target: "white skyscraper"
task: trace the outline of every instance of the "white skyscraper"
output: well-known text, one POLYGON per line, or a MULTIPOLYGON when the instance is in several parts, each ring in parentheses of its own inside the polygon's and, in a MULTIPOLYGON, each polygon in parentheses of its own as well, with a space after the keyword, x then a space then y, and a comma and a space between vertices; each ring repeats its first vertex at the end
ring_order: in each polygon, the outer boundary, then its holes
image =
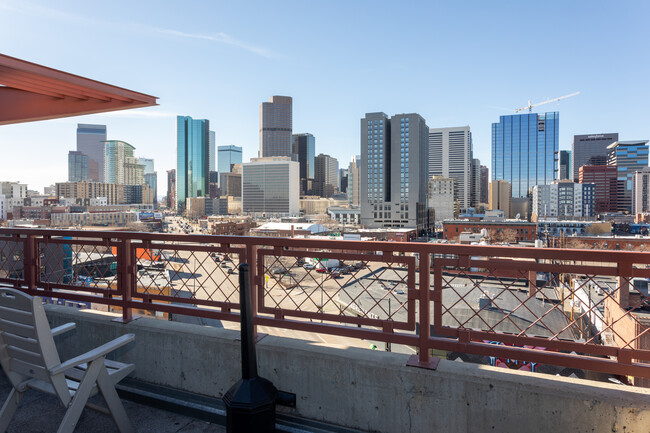
POLYGON ((472 137, 469 126, 461 127, 429 128, 429 143, 428 178, 439 176, 456 179, 455 186, 455 196, 461 210, 465 210, 472 205, 472 137))
POLYGON ((294 161, 289 157, 267 157, 265 158, 253 158, 250 163, 242 164, 242 212, 249 214, 264 214, 268 216, 295 215, 299 214, 299 205, 300 187, 299 163, 294 161))

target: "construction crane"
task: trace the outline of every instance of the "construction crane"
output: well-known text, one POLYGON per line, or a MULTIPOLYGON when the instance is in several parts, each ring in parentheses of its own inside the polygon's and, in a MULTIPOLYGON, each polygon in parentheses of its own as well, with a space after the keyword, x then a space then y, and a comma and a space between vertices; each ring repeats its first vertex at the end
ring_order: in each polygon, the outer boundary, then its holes
POLYGON ((532 108, 535 107, 564 99, 580 94, 580 92, 576 92, 571 94, 552 99, 547 100, 539 103, 533 104, 532 105, 530 101, 528 101, 528 105, 525 107, 519 108, 515 110, 515 113, 528 109, 530 113, 531 111, 532 113, 532 108))

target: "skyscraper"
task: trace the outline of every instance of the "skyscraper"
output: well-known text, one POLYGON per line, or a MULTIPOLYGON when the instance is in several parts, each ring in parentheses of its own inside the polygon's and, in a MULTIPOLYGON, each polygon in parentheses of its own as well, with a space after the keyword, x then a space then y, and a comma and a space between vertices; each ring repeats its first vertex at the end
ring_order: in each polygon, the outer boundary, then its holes
POLYGON ((558 172, 560 180, 570 179, 574 179, 572 175, 571 151, 565 150, 561 150, 559 153, 559 163, 558 172))
POLYGON ((105 140, 104 175, 107 183, 139 185, 144 183, 144 165, 138 163, 138 159, 134 157, 134 147, 128 143, 118 140, 105 140))
POLYGON ((480 198, 480 160, 476 158, 473 158, 471 164, 471 171, 470 182, 471 186, 470 191, 470 206, 475 207, 479 206, 480 198))
POLYGON ((480 168, 480 203, 488 203, 489 199, 489 171, 488 167, 481 165, 480 168))
POLYGON ((607 147, 618 140, 618 133, 605 133, 601 134, 574 135, 572 146, 572 171, 573 175, 572 179, 575 181, 579 176, 579 168, 584 165, 602 165, 606 164, 608 152, 607 147))
POLYGON ((285 96, 272 96, 270 102, 263 102, 260 106, 260 144, 259 157, 284 156, 291 156, 292 152, 292 98, 285 96))
POLYGON ((348 188, 347 192, 348 196, 348 205, 358 207, 360 204, 360 191, 361 187, 360 176, 360 156, 356 156, 352 157, 351 161, 348 167, 348 188))
POLYGON ((86 124, 77 124, 77 151, 87 155, 89 159, 89 165, 88 180, 98 182, 104 182, 104 143, 107 139, 107 131, 105 125, 86 124))
POLYGON ((613 165, 617 167, 617 184, 618 188, 617 203, 619 212, 632 212, 632 185, 635 171, 641 171, 648 166, 648 155, 649 151, 648 140, 641 140, 639 141, 618 141, 607 146, 608 156, 608 165, 613 165))
POLYGON ((167 171, 167 207, 170 209, 176 209, 176 169, 172 169, 167 171))
POLYGON ((526 197, 533 186, 547 184, 553 181, 556 177, 559 146, 559 112, 548 112, 544 114, 530 113, 500 116, 500 122, 492 124, 492 180, 507 180, 511 185, 512 197, 526 197))
POLYGON ((157 199, 157 173, 154 168, 154 160, 151 158, 145 158, 141 157, 137 159, 139 164, 143 165, 144 169, 144 183, 149 186, 152 192, 153 196, 153 203, 156 208, 158 204, 157 199))
POLYGON ((606 165, 582 165, 579 170, 579 183, 591 183, 595 185, 595 193, 594 208, 596 213, 607 212, 617 212, 618 207, 617 204, 618 193, 617 176, 617 167, 606 165))
POLYGON ((314 184, 314 194, 323 197, 332 197, 337 187, 338 181, 338 163, 337 159, 325 154, 320 154, 315 157, 315 176, 313 186, 314 184))
POLYGON ((463 212, 472 205, 472 138, 469 125, 462 127, 430 128, 429 133, 428 179, 434 176, 451 177, 455 179, 455 199, 463 212))
POLYGON ((420 232, 431 229, 432 217, 426 206, 429 141, 429 130, 424 119, 416 113, 396 115, 389 119, 387 114, 379 113, 366 113, 365 118, 361 119, 361 160, 365 162, 361 167, 361 224, 367 228, 413 228, 420 232))
POLYGON ((207 196, 209 192, 209 121, 205 119, 193 119, 188 116, 177 116, 177 144, 176 203, 178 212, 182 213, 186 207, 186 200, 190 198, 207 196))
POLYGON ((448 219, 453 219, 455 216, 455 206, 456 201, 455 196, 455 189, 454 184, 457 180, 454 178, 445 178, 441 176, 433 176, 428 181, 428 192, 427 199, 428 207, 434 209, 434 216, 436 221, 442 221, 448 219))
POLYGON ((81 181, 88 180, 89 174, 89 157, 85 154, 81 152, 77 151, 69 151, 68 156, 68 181, 75 182, 81 181))
POLYGON ((295 215, 299 214, 299 162, 291 161, 291 157, 269 157, 267 158, 253 158, 250 163, 242 164, 242 212, 252 214, 264 214, 268 216, 295 215))
POLYGON ((294 134, 293 137, 292 154, 297 155, 296 159, 300 165, 300 191, 301 195, 311 194, 312 189, 311 185, 315 177, 315 137, 311 134, 305 133, 303 134, 294 134))
POLYGON ((154 165, 154 159, 150 158, 138 157, 140 158, 137 158, 139 164, 143 165, 144 167, 144 174, 153 173, 155 172, 154 165))
POLYGON ((501 210, 505 212, 506 217, 510 215, 511 197, 511 186, 506 180, 493 180, 489 186, 489 210, 501 210))
POLYGON ((650 213, 650 168, 644 167, 643 169, 634 173, 632 189, 632 199, 633 211, 635 215, 637 214, 650 213))
POLYGON ((231 145, 225 145, 223 146, 218 146, 218 153, 217 170, 219 174, 230 173, 234 164, 242 164, 242 147, 231 145))
POLYGON ((216 135, 214 131, 209 131, 209 171, 217 171, 216 160, 216 135))

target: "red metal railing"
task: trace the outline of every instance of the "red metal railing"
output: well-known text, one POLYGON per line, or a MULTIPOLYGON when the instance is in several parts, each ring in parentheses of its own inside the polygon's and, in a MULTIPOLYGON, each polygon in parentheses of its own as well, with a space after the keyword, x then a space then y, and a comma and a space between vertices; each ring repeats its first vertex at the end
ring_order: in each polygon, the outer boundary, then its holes
POLYGON ((148 233, 13 229, 0 229, 0 282, 43 297, 63 299, 121 309, 124 321, 132 320, 132 311, 190 315, 229 321, 239 321, 237 263, 249 262, 255 324, 412 346, 418 351, 417 365, 429 366, 432 349, 484 356, 493 361, 498 358, 515 367, 546 364, 650 379, 650 300, 645 279, 650 277, 650 253, 410 243, 341 241, 280 238, 154 234, 148 233))

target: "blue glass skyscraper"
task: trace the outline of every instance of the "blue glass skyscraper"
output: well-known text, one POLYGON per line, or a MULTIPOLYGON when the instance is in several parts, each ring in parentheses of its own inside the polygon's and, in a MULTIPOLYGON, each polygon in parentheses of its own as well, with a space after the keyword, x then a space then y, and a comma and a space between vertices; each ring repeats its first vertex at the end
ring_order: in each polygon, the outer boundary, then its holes
POLYGON ((176 185, 177 193, 176 197, 177 209, 179 213, 184 211, 186 207, 186 200, 190 198, 206 196, 209 192, 209 121, 205 119, 193 119, 188 116, 177 116, 177 170, 176 185))
POLYGON ((242 147, 231 145, 225 145, 223 146, 218 146, 218 158, 217 162, 218 166, 217 170, 219 174, 226 173, 230 173, 234 164, 242 164, 242 147))
POLYGON ((532 187, 536 185, 547 185, 557 178, 556 174, 559 149, 559 112, 548 112, 544 114, 531 113, 500 116, 500 122, 492 124, 492 180, 506 180, 511 184, 512 197, 526 197, 532 187))

